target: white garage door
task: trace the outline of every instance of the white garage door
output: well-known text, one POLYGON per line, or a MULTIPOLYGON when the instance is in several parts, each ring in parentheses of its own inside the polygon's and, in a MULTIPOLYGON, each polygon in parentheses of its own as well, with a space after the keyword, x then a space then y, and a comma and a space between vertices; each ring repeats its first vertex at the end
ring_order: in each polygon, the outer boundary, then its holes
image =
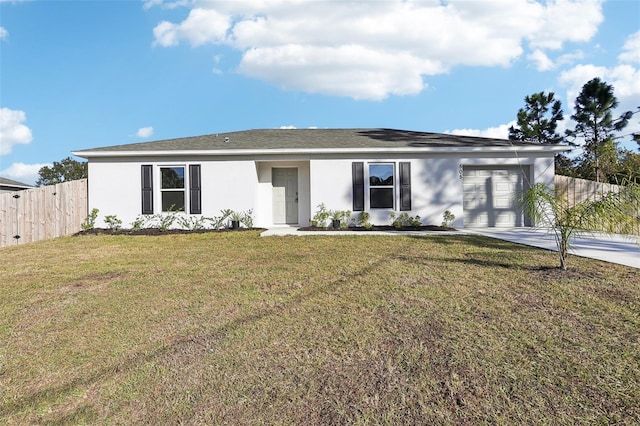
POLYGON ((519 166, 513 167, 483 167, 465 166, 463 170, 463 193, 464 227, 506 227, 523 226, 523 216, 516 200, 517 194, 523 190, 523 168, 519 166))

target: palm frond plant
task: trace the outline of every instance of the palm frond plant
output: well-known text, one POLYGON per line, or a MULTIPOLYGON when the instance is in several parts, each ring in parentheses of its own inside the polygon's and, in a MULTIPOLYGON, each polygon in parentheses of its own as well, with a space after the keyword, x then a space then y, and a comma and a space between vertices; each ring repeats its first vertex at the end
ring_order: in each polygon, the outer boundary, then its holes
POLYGON ((581 233, 606 232, 624 234, 630 234, 637 233, 640 225, 640 185, 629 181, 626 185, 620 186, 619 192, 609 192, 595 199, 589 199, 576 203, 571 203, 565 193, 555 191, 552 187, 539 183, 532 186, 521 194, 519 201, 524 210, 537 228, 547 228, 553 232, 558 250, 560 261, 560 265, 563 270, 567 270, 567 257, 572 238, 577 234, 581 233))

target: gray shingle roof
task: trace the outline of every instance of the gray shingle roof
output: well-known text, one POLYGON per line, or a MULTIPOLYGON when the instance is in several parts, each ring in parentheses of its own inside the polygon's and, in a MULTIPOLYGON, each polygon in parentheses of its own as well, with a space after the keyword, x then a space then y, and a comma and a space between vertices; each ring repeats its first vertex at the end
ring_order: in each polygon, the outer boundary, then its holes
POLYGON ((7 186, 21 188, 31 188, 34 186, 6 178, 2 177, 0 177, 0 186, 7 186))
POLYGON ((447 148, 462 147, 497 147, 520 146, 539 146, 539 144, 526 143, 506 140, 402 130, 378 128, 379 129, 274 129, 250 130, 147 142, 119 145, 74 151, 78 156, 90 152, 132 152, 171 151, 261 150, 278 149, 289 150, 356 148, 398 148, 437 147, 447 148))

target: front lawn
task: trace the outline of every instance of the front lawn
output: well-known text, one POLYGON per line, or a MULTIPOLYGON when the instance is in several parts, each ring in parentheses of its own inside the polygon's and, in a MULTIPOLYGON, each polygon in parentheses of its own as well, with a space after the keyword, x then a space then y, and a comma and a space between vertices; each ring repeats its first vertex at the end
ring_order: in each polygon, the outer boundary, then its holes
POLYGON ((640 422, 640 275, 632 268, 572 256, 566 273, 556 268, 558 254, 472 235, 259 237, 256 231, 157 236, 83 235, 0 249, 0 423, 11 424, 451 424, 631 424, 640 422))

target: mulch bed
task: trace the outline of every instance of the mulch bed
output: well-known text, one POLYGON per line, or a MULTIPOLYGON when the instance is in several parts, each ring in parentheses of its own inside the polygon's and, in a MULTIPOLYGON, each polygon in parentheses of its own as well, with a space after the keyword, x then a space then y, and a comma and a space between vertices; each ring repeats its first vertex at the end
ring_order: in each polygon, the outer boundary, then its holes
MULTIPOLYGON (((152 236, 165 235, 188 234, 216 233, 227 232, 243 232, 257 230, 266 230, 263 228, 243 228, 233 229, 229 228, 219 229, 201 229, 197 230, 175 229, 160 230, 159 228, 145 228, 137 230, 124 229, 94 228, 95 229, 79 231, 75 236, 86 235, 143 235, 152 236)), ((335 229, 331 227, 301 227, 298 231, 323 231, 327 232, 348 231, 361 232, 400 231, 456 231, 456 229, 432 225, 426 225, 418 227, 404 227, 398 228, 391 226, 372 226, 371 228, 359 227, 352 227, 335 229)))
POLYGON ((145 228, 137 230, 123 229, 116 230, 105 228, 96 228, 89 230, 84 230, 74 234, 75 236, 86 235, 146 235, 150 236, 165 235, 188 234, 218 233, 227 232, 241 232, 257 230, 265 230, 262 228, 243 228, 233 229, 229 228, 219 229, 200 229, 196 230, 178 229, 173 229, 161 230, 158 228, 145 228))

